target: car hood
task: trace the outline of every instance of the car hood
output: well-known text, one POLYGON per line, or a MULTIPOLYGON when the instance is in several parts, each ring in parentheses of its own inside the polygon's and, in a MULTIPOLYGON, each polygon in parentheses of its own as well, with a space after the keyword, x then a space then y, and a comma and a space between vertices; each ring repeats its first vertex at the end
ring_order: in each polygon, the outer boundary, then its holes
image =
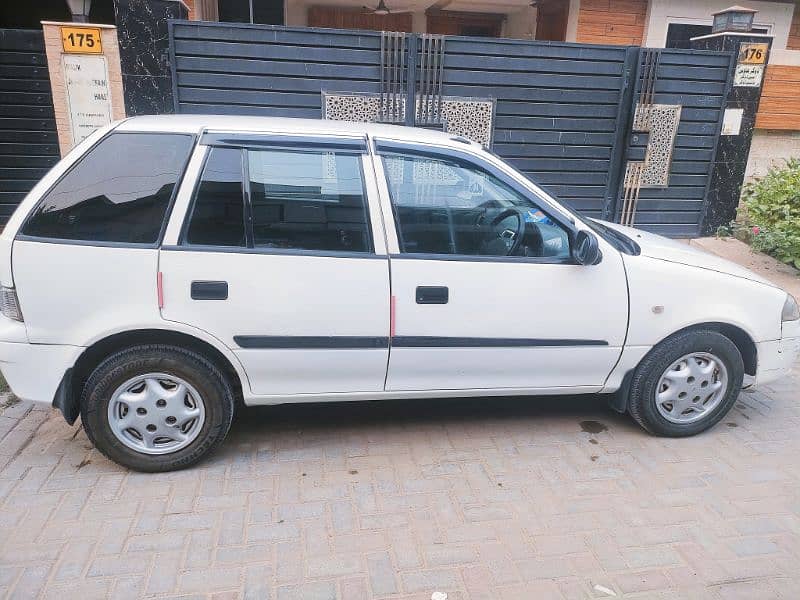
POLYGON ((657 259, 710 270, 750 280, 774 287, 778 286, 755 273, 735 263, 699 249, 686 243, 618 224, 604 221, 599 221, 604 225, 621 233, 634 240, 641 247, 641 255, 657 259))

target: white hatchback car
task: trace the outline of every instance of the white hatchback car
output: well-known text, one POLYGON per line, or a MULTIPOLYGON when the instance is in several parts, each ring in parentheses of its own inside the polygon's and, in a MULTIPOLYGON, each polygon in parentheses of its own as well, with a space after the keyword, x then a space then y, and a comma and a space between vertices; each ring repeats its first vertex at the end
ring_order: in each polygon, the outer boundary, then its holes
POLYGON ((671 436, 693 435, 717 423, 733 405, 744 381, 772 381, 791 367, 800 346, 800 314, 794 298, 747 270, 674 241, 616 225, 583 220, 501 160, 467 140, 442 133, 391 126, 286 119, 207 116, 166 116, 131 118, 91 135, 50 171, 19 206, 0 237, 2 300, 0 365, 14 393, 22 399, 53 403, 72 424, 80 414, 89 439, 108 457, 135 470, 158 471, 189 466, 220 444, 228 431, 237 399, 246 405, 391 398, 602 393, 651 432, 671 436))

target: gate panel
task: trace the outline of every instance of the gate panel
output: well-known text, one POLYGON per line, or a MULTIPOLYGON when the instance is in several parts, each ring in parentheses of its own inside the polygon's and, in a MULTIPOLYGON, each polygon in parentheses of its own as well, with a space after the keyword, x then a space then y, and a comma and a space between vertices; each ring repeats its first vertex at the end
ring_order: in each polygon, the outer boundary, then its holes
POLYGON ((625 86, 626 48, 533 42, 498 39, 446 37, 443 94, 458 96, 491 97, 496 101, 493 143, 494 151, 571 207, 590 217, 602 217, 606 206, 617 189, 613 166, 615 147, 622 140, 614 134, 627 113, 621 109, 625 86))
POLYGON ((321 118, 321 91, 379 94, 380 90, 380 61, 381 32, 331 30, 222 23, 174 22, 171 26, 176 112, 321 118))
MULTIPOLYGON (((704 212, 710 175, 721 127, 723 113, 722 106, 730 76, 732 54, 668 49, 642 49, 634 97, 634 104, 646 104, 649 89, 651 104, 680 106, 680 118, 674 143, 666 186, 650 186, 642 185, 636 189, 635 182, 622 183, 615 221, 628 222, 637 227, 672 237, 698 236, 704 212), (633 212, 626 220, 625 209, 625 195, 638 197, 633 212), (655 57, 655 69, 647 68, 648 53, 655 57)), ((651 144, 653 135, 631 129, 625 154, 629 161, 644 161, 646 154, 664 151, 651 144)))
POLYGON ((42 31, 34 30, 0 29, 0 225, 5 224, 16 207, 35 184, 60 158, 50 84, 42 31))

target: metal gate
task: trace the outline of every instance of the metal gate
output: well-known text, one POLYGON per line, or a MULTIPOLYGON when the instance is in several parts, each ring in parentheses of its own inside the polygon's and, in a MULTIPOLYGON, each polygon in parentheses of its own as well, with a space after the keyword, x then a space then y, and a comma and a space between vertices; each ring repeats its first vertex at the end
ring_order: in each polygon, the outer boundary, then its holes
POLYGON ((481 141, 568 205, 588 216, 613 219, 672 236, 698 235, 704 212, 704 199, 721 125, 723 97, 730 78, 731 54, 513 40, 178 21, 170 24, 170 47, 176 112, 283 116, 393 122, 440 128, 481 141))
POLYGON ((4 224, 26 194, 60 158, 50 84, 42 31, 34 30, 0 29, 0 224, 4 224))

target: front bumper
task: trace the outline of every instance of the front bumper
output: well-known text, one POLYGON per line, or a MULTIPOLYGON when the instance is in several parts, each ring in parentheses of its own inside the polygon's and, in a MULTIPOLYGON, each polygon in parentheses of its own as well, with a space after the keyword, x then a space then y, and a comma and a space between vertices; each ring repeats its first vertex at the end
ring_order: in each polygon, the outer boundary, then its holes
POLYGON ((772 382, 786 375, 797 363, 800 352, 800 321, 792 321, 783 323, 783 337, 779 340, 757 343, 758 361, 758 368, 755 381, 756 385, 772 382))
POLYGON ((52 404, 58 388, 67 370, 73 366, 84 349, 77 346, 38 344, 19 342, 0 341, 0 369, 13 393, 20 399, 42 403, 52 404))

